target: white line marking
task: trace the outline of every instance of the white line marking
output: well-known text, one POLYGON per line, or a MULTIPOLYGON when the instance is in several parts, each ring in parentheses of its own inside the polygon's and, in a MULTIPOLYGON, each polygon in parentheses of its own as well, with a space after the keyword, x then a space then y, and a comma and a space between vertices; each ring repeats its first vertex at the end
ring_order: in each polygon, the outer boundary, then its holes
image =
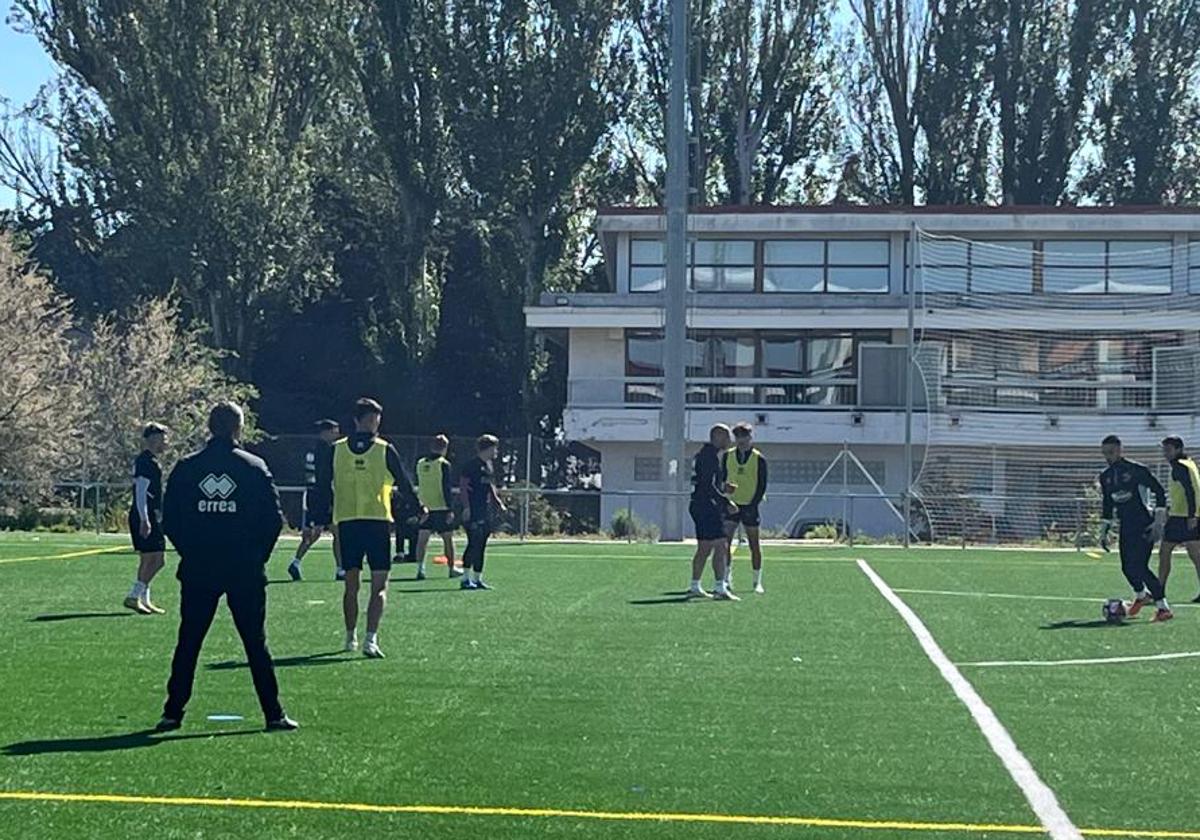
POLYGON ((1083 836, 1059 804, 1055 794, 1041 779, 993 711, 944 653, 930 632, 913 610, 902 600, 865 560, 859 559, 858 566, 884 597, 902 617, 928 657, 967 708, 982 733, 1024 795, 1038 819, 1053 840, 1082 840, 1083 836))
MULTIPOLYGON (((1025 601, 1029 600, 1067 602, 1083 602, 1100 604, 1108 599, 1104 596, 1064 596, 1036 595, 950 590, 937 590, 906 588, 897 588, 892 591, 905 594, 931 595, 1018 600, 1025 601)), ((1200 607, 1200 604, 1183 603, 1171 606, 1173 610, 1182 607, 1190 608, 1200 607)))
POLYGON ((961 667, 1016 667, 1020 666, 1041 667, 1102 665, 1195 658, 1200 657, 1200 651, 1159 654, 1085 659, 1057 660, 1009 660, 968 662, 956 663, 961 667))

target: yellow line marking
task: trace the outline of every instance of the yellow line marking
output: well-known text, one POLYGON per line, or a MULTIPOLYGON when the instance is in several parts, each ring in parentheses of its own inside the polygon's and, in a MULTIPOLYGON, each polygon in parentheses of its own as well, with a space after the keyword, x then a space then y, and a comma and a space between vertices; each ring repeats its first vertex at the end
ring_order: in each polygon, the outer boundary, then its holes
MULTIPOLYGON (((425 804, 401 805, 295 800, 66 793, 27 791, 0 791, 0 800, 35 802, 83 803, 325 811, 355 813, 516 817, 521 818, 562 818, 583 820, 761 825, 847 829, 1026 834, 1045 835, 1045 828, 1036 825, 848 819, 793 816, 743 815, 698 813, 597 811, 576 809, 440 805, 425 804)), ((1200 840, 1200 832, 1132 829, 1081 829, 1084 836, 1122 838, 1157 838, 1161 840, 1200 840)))
POLYGON ((124 546, 115 546, 117 547, 98 548, 55 554, 38 555, 0 559, 0 565, 41 560, 50 560, 67 559, 113 553, 126 553, 131 550, 124 546))

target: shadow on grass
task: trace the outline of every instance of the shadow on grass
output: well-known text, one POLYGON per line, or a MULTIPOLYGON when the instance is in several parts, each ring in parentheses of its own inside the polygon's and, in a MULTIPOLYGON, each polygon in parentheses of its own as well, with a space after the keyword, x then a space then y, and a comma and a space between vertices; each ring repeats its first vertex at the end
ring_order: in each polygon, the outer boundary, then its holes
POLYGON ((135 615, 132 611, 125 611, 123 612, 87 612, 52 614, 46 614, 38 615, 28 619, 31 622, 53 622, 83 619, 102 618, 121 617, 123 618, 135 615))
POLYGON ((1103 619, 1089 620, 1087 621, 1072 619, 1052 623, 1040 626, 1041 630, 1087 629, 1127 627, 1137 626, 1128 622, 1110 623, 1103 619))
MULTIPOLYGON (((305 667, 321 665, 337 664, 352 661, 349 657, 342 657, 344 651, 339 650, 301 656, 274 658, 273 663, 276 668, 285 667, 305 667)), ((220 671, 248 669, 248 662, 231 660, 204 665, 206 670, 220 671)))
POLYGON ((80 753, 118 751, 151 747, 175 741, 242 736, 261 733, 263 729, 249 729, 178 735, 161 735, 151 728, 133 732, 98 737, 33 740, 9 744, 0 749, 5 756, 12 757, 59 753, 80 753))
POLYGON ((662 593, 663 597, 659 598, 638 599, 627 602, 632 605, 654 605, 687 603, 694 599, 687 590, 677 592, 668 592, 662 593))

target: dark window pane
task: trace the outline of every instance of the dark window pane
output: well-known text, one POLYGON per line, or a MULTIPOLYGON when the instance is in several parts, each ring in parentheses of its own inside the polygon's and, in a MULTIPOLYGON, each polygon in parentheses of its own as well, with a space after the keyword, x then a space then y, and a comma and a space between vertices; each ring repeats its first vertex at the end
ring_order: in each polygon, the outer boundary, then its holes
POLYGON ((808 344, 808 368, 807 375, 814 378, 853 377, 855 369, 854 358, 854 340, 848 336, 842 337, 824 337, 811 339, 808 344))
POLYGON ((663 376, 663 340, 661 336, 651 333, 642 333, 632 332, 627 335, 627 347, 626 374, 630 376, 644 377, 663 376))
POLYGON ((803 341, 797 337, 781 337, 777 338, 765 338, 762 345, 763 361, 763 376, 770 378, 799 378, 804 376, 803 341))

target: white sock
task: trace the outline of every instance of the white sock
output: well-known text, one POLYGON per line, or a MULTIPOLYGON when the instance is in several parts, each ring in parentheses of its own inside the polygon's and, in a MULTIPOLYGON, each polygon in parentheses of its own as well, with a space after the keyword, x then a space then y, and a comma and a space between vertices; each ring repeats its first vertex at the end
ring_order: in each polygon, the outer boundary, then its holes
POLYGON ((129 593, 129 597, 141 600, 147 591, 147 585, 139 581, 135 581, 129 593))
POLYGON ((346 633, 346 643, 353 643, 357 641, 356 631, 352 630, 348 630, 346 633))
POLYGON ((691 591, 699 591, 701 588, 701 581, 698 579, 692 579, 690 586, 691 591))
POLYGON ((291 561, 290 565, 294 566, 299 567, 301 563, 301 558, 297 556, 294 556, 291 561))
POLYGON ((715 592, 720 593, 724 593, 726 590, 726 584, 723 579, 719 579, 714 582, 715 592))
POLYGON ((418 574, 423 574, 425 571, 425 562, 426 561, 422 560, 418 562, 417 569, 418 574))
POLYGON ((365 636, 365 645, 375 645, 378 641, 376 632, 367 632, 365 636))
POLYGON ((150 594, 150 585, 146 583, 143 587, 143 591, 142 593, 141 600, 146 603, 150 603, 151 599, 150 594))
POLYGON ((477 583, 481 580, 482 574, 478 571, 472 570, 471 575, 472 580, 477 583))
POLYGON ((1156 601, 1156 608, 1164 610, 1169 610, 1170 608, 1168 603, 1165 598, 1156 601))
POLYGON ((762 581, 762 568, 754 571, 754 582, 755 586, 761 585, 762 581))

